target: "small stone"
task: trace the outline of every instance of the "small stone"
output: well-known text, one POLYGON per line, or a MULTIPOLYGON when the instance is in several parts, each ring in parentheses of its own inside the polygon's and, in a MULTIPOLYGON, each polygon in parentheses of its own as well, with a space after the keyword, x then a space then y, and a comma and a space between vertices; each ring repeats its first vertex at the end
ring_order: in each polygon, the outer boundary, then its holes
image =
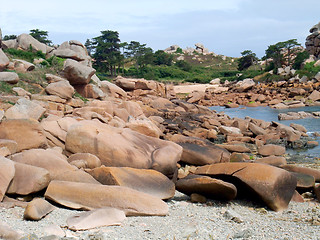
POLYGON ((241 238, 246 239, 252 236, 252 233, 250 229, 244 229, 234 234, 233 238, 241 238))
POLYGON ((227 209, 223 215, 226 219, 231 220, 237 223, 241 223, 244 221, 241 218, 241 217, 238 213, 233 210, 229 210, 231 209, 228 210, 227 209))
POLYGON ((313 194, 310 192, 306 192, 302 194, 303 199, 304 198, 311 199, 313 198, 313 194))

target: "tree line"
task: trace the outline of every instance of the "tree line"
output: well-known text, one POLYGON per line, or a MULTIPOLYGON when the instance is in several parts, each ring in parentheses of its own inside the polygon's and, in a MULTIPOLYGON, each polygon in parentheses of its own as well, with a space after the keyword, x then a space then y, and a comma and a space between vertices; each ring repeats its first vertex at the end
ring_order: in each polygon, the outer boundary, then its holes
MULTIPOLYGON (((158 65, 172 66, 174 58, 172 54, 168 54, 162 50, 153 51, 153 49, 137 41, 125 42, 121 42, 118 32, 110 30, 100 31, 101 35, 91 39, 87 39, 85 43, 88 53, 93 59, 93 65, 99 72, 106 73, 112 76, 123 73, 127 67, 125 66, 134 66, 137 71, 143 71, 147 65, 160 66, 158 65)), ((304 60, 309 57, 309 53, 306 51, 299 48, 302 45, 297 42, 297 39, 291 39, 286 41, 280 42, 269 46, 265 51, 265 55, 261 60, 268 60, 267 65, 265 70, 274 70, 283 66, 291 66, 295 69, 300 69, 304 60)), ((252 66, 256 66, 259 60, 254 52, 250 50, 241 51, 241 56, 238 60, 238 71, 244 71, 252 66)), ((32 29, 29 34, 39 41, 48 45, 52 45, 52 41, 48 39, 48 31, 45 31, 37 29, 32 29)), ((190 71, 191 65, 185 61, 177 61, 174 65, 185 71, 190 71)), ((3 37, 3 41, 17 38, 17 35, 6 35, 3 37)))
MULTIPOLYGON (((310 56, 308 52, 300 48, 301 44, 297 42, 297 39, 291 39, 286 41, 280 42, 269 46, 265 51, 265 55, 261 60, 272 60, 267 63, 266 70, 272 70, 280 68, 283 66, 291 66, 295 69, 300 69, 303 62, 306 59, 310 56)), ((251 66, 257 65, 258 59, 255 53, 250 50, 246 50, 241 52, 241 56, 238 61, 238 70, 242 71, 247 69, 251 66)))
POLYGON ((163 50, 157 50, 155 53, 152 48, 146 46, 146 44, 142 44, 136 41, 126 42, 121 42, 118 31, 107 30, 105 31, 101 31, 101 35, 97 37, 91 39, 87 39, 85 45, 87 49, 89 54, 93 59, 93 64, 96 69, 101 72, 109 72, 110 76, 114 76, 125 70, 125 64, 130 63, 134 65, 136 69, 140 69, 144 67, 149 64, 154 65, 164 65, 171 66, 173 61, 173 56, 164 52, 163 50))

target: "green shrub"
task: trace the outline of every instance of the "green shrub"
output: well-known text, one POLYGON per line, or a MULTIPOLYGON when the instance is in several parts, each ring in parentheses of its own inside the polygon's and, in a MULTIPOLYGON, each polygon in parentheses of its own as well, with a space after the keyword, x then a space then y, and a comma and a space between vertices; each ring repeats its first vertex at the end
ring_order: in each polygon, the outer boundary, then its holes
POLYGON ((299 52, 296 57, 293 65, 293 68, 297 70, 301 69, 302 65, 302 64, 305 60, 309 58, 310 54, 306 51, 302 51, 304 52, 299 52))
POLYGON ((63 64, 64 66, 65 59, 59 57, 53 56, 49 58, 48 57, 47 61, 50 65, 51 66, 57 70, 58 71, 63 69, 63 64))
POLYGON ((309 62, 311 63, 306 63, 304 67, 303 68, 303 69, 297 71, 297 74, 299 74, 299 76, 303 76, 303 75, 307 76, 310 80, 311 79, 319 72, 320 72, 320 66, 314 66, 314 63, 316 62, 309 62))
POLYGON ((6 82, 0 82, 0 92, 5 93, 11 93, 12 95, 13 91, 12 92, 13 85, 10 84, 6 82))
POLYGON ((176 53, 178 53, 183 54, 183 52, 182 48, 178 47, 180 48, 177 48, 176 53))
POLYGON ((12 57, 12 58, 16 58, 28 61, 29 62, 33 62, 35 58, 41 58, 45 59, 46 58, 45 54, 41 51, 39 51, 33 52, 32 50, 28 51, 21 50, 10 48, 11 49, 6 49, 3 51, 12 57))

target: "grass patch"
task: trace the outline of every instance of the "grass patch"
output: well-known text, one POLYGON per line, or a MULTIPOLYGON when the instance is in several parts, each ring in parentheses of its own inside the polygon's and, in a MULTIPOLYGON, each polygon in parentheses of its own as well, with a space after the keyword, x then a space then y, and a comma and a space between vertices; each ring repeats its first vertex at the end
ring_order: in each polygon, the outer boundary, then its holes
POLYGON ((9 58, 14 59, 18 59, 25 60, 32 63, 34 60, 35 59, 41 58, 45 59, 46 58, 45 54, 41 51, 31 52, 33 51, 26 51, 10 48, 9 49, 5 49, 4 51, 9 58))
POLYGON ((75 97, 76 97, 80 99, 84 102, 85 102, 85 103, 89 101, 88 99, 84 97, 80 94, 78 92, 74 92, 76 93, 72 96, 75 97))
POLYGON ((14 92, 13 93, 12 89, 14 86, 6 82, 0 82, 0 92, 2 93, 6 93, 13 94, 14 92))

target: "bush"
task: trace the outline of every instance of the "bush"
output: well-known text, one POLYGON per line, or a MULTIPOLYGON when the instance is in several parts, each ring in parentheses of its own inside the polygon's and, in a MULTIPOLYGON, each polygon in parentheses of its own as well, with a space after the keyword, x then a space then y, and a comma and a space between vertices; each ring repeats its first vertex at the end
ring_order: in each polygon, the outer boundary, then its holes
POLYGON ((189 72, 192 68, 191 64, 183 60, 180 60, 176 62, 175 65, 176 66, 184 71, 185 71, 189 72))
POLYGON ((50 65, 51 66, 55 68, 57 71, 58 69, 58 71, 63 69, 63 64, 64 66, 65 59, 59 57, 53 56, 49 58, 48 57, 47 61, 50 65))
POLYGON ((302 64, 305 60, 309 58, 310 54, 306 51, 302 51, 304 52, 299 52, 296 57, 293 65, 293 68, 297 70, 301 69, 302 65, 302 64))
POLYGON ((183 52, 182 48, 178 47, 180 48, 177 48, 176 53, 178 53, 183 54, 183 52))
POLYGON ((13 87, 14 86, 6 82, 0 82, 0 92, 11 93, 12 95, 13 91, 12 90, 13 87))
POLYGON ((311 63, 306 63, 304 67, 303 68, 303 69, 297 71, 297 75, 298 74, 301 76, 305 75, 306 76, 310 79, 312 79, 319 71, 320 73, 320 66, 314 66, 314 63, 316 62, 309 62, 311 63))

